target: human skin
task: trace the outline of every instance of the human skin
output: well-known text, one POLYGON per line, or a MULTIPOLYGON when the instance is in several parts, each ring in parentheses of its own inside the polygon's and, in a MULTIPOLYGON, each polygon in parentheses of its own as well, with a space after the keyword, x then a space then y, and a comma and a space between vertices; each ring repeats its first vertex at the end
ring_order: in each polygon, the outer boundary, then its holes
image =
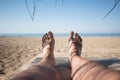
POLYGON ((43 56, 42 60, 38 63, 34 65, 29 67, 25 70, 16 75, 11 79, 9 80, 61 80, 60 77, 59 73, 57 71, 55 68, 55 64, 54 53, 54 48, 55 42, 54 38, 53 33, 49 31, 49 32, 45 34, 42 38, 42 44, 43 52, 43 56))
POLYGON ((77 33, 73 34, 75 33, 73 32, 70 33, 69 42, 69 49, 70 47, 69 57, 71 68, 71 76, 72 80, 120 80, 120 72, 118 71, 114 71, 116 70, 109 69, 106 67, 95 62, 90 61, 81 57, 82 43, 82 39, 77 33))
MULTIPOLYGON (((71 69, 71 76, 72 80, 120 80, 120 72, 118 71, 113 70, 109 69, 106 67, 95 62, 90 61, 81 57, 82 43, 82 38, 76 33, 75 35, 74 32, 72 32, 70 33, 69 42, 69 46, 70 50, 69 54, 69 58, 71 69)), ((34 65, 29 67, 25 70, 21 72, 15 76, 11 79, 9 80, 61 80, 61 78, 59 74, 55 68, 54 50, 54 46, 55 42, 54 37, 52 33, 53 32, 47 32, 42 38, 42 42, 43 54, 43 59, 38 63, 34 65)))

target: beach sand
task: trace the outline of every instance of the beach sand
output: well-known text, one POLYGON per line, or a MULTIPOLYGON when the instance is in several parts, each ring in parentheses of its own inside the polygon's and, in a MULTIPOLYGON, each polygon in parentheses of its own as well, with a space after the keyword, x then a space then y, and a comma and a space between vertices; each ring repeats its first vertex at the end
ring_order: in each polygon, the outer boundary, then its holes
MULTIPOLYGON (((42 54, 41 39, 42 38, 36 37, 0 37, 0 80, 5 80, 11 76, 18 70, 23 66, 27 64, 30 60, 34 58, 34 57, 39 55, 42 54)), ((82 54, 81 56, 85 58, 98 59, 120 59, 120 37, 82 37, 83 39, 83 45, 82 54)), ((68 42, 68 37, 55 37, 55 42, 56 40, 55 47, 55 52, 54 52, 57 62, 61 62, 61 63, 68 60, 69 53, 68 42)))

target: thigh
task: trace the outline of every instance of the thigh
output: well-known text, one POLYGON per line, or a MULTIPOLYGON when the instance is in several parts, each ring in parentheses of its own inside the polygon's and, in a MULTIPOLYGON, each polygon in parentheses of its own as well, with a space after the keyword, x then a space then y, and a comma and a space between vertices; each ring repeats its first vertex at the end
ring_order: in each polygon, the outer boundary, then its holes
POLYGON ((49 65, 42 65, 38 64, 40 65, 35 65, 30 67, 23 71, 18 74, 13 78, 10 80, 60 80, 60 76, 56 69, 53 67, 49 65))

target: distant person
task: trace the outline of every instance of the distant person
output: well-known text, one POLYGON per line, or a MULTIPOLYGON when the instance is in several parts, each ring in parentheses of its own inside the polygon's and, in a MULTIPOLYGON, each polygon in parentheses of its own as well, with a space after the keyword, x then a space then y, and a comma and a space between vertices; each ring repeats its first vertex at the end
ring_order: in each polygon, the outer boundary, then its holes
MULTIPOLYGON (((118 71, 112 70, 105 67, 104 66, 94 62, 90 61, 87 60, 80 57, 81 55, 82 44, 82 40, 80 36, 79 36, 76 32, 74 36, 74 32, 72 32, 70 33, 69 42, 69 46, 70 50, 69 54, 69 58, 71 69, 71 79, 74 80, 120 80, 120 72, 118 71)), ((52 32, 47 32, 42 38, 42 43, 43 53, 44 55, 42 60, 38 63, 34 65, 29 67, 25 70, 16 75, 11 79, 9 80, 61 80, 60 74, 59 74, 55 68, 54 50, 54 46, 55 42, 54 37, 52 32)), ((64 75, 64 72, 63 73, 64 75)))

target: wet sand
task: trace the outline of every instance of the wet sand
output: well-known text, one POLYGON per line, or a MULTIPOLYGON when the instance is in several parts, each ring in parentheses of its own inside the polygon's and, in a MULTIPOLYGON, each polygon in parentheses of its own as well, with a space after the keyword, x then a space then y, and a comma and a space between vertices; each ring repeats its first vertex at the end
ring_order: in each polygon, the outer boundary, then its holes
MULTIPOLYGON (((40 54, 42 55, 41 40, 41 38, 35 37, 0 37, 0 80, 5 80, 14 73, 18 70, 23 66, 27 64, 31 59, 40 54)), ((120 37, 83 37, 83 42, 82 57, 86 58, 97 59, 115 59, 119 60, 120 58, 120 37)), ((55 49, 55 56, 57 60, 56 62, 60 62, 61 63, 65 61, 66 64, 68 59, 69 54, 68 41, 68 37, 56 37, 55 40, 56 40, 55 49)))

